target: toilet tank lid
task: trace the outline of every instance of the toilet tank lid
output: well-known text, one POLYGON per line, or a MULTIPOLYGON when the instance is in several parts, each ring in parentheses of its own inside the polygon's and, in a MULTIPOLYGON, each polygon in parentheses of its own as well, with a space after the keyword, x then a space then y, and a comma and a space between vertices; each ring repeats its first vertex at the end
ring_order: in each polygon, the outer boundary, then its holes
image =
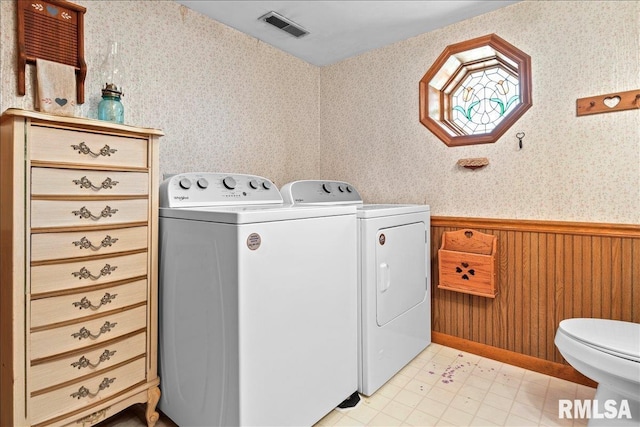
POLYGON ((636 361, 640 361, 640 324, 636 323, 608 319, 588 318, 574 318, 561 321, 559 327, 562 331, 576 339, 581 341, 593 347, 599 348, 606 352, 636 361))

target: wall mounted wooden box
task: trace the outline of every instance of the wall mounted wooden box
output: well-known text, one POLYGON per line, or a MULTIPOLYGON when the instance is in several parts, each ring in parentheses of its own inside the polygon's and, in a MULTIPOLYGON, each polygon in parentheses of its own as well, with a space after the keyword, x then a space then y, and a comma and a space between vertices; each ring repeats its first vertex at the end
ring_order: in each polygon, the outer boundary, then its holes
POLYGON ((438 251, 439 283, 437 288, 492 298, 497 295, 498 291, 496 279, 497 275, 497 236, 482 233, 468 228, 452 232, 443 232, 441 247, 438 251))

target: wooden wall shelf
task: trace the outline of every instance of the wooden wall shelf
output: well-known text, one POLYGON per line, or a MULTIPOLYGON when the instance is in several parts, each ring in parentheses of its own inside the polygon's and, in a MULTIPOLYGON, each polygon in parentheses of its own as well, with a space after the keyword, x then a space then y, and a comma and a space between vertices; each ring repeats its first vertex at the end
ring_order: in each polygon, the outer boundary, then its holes
POLYGON ((577 99, 577 116, 589 115, 603 113, 628 110, 633 109, 640 109, 640 89, 623 92, 614 93, 590 97, 577 99))
POLYGON ((482 157, 480 158, 472 158, 460 159, 457 161, 457 165, 465 168, 473 170, 481 168, 487 166, 489 162, 488 158, 482 157))

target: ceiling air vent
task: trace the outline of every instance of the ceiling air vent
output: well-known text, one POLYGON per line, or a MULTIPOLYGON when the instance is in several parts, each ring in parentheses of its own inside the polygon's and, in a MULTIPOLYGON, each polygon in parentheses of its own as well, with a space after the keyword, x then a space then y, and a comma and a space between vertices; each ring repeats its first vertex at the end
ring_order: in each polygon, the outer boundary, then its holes
POLYGON ((272 11, 260 17, 259 20, 261 20, 276 27, 281 30, 286 32, 294 37, 299 38, 309 34, 309 32, 301 27, 301 26, 279 14, 272 11))

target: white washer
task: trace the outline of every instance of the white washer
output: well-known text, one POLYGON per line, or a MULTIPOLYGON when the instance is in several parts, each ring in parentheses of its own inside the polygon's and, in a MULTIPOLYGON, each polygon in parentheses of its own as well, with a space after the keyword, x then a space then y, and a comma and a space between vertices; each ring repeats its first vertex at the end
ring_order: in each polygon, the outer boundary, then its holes
POLYGON ((162 392, 159 408, 180 426, 301 426, 313 424, 357 390, 357 281, 356 208, 347 206, 297 208, 283 205, 280 193, 270 180, 260 177, 240 174, 184 173, 164 181, 160 187, 160 341, 159 358, 162 392), (343 238, 352 236, 353 244, 343 238))
POLYGON ((428 205, 396 205, 364 204, 358 191, 347 182, 306 180, 289 183, 280 189, 286 203, 300 206, 323 205, 356 205, 358 209, 358 301, 358 347, 359 369, 358 391, 369 397, 431 343, 430 258, 430 210, 428 205))

